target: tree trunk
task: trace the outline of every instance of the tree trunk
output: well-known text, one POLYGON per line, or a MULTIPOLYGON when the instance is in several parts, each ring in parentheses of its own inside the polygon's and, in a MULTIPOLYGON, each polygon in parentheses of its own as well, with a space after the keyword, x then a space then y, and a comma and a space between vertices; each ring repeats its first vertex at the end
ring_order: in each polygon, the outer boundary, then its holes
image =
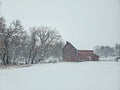
POLYGON ((5 59, 6 53, 4 53, 2 59, 3 64, 6 65, 5 59))
POLYGON ((7 49, 6 58, 6 64, 10 64, 9 59, 9 51, 7 49))

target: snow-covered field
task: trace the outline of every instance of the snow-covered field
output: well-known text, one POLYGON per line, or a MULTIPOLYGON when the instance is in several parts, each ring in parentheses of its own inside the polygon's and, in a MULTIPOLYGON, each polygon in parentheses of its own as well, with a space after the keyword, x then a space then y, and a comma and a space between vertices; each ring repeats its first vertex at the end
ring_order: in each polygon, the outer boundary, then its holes
POLYGON ((63 63, 49 64, 42 64, 34 65, 30 67, 23 68, 5 69, 0 69, 0 90, 120 90, 120 62, 81 62, 77 63, 73 62, 74 63, 66 62, 61 62, 63 63))
POLYGON ((102 61, 115 61, 116 56, 108 56, 110 57, 105 58, 107 57, 100 57, 99 60, 102 61))

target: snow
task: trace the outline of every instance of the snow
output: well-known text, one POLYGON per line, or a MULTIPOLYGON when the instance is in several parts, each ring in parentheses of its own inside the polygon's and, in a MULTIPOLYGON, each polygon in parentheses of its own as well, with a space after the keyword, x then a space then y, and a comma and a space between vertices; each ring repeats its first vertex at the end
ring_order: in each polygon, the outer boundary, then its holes
POLYGON ((110 57, 105 58, 107 57, 100 57, 99 60, 102 61, 115 61, 116 56, 108 56, 110 57))
POLYGON ((97 62, 81 62, 77 63, 73 62, 65 62, 52 64, 42 64, 34 65, 30 67, 23 68, 5 69, 0 69, 0 90, 120 90, 120 62, 107 62, 109 61, 101 62, 103 61, 99 62, 95 61, 97 62))

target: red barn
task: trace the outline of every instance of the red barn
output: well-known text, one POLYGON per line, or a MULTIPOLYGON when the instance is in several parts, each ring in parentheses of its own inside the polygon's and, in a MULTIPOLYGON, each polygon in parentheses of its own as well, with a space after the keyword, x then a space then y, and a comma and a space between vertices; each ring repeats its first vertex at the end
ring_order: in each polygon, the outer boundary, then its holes
POLYGON ((99 56, 93 53, 93 50, 77 50, 71 43, 67 42, 66 41, 66 45, 63 47, 62 51, 62 55, 63 61, 98 61, 99 60, 99 56))

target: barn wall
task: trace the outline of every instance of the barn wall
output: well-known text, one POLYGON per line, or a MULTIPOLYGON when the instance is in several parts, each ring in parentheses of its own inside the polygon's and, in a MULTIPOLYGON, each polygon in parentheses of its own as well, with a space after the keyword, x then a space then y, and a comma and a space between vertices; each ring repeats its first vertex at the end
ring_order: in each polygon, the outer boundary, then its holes
POLYGON ((78 53, 77 49, 72 46, 72 45, 68 43, 69 44, 66 44, 62 51, 64 52, 62 52, 63 56, 63 60, 66 61, 76 61, 80 58, 78 58, 78 53))

